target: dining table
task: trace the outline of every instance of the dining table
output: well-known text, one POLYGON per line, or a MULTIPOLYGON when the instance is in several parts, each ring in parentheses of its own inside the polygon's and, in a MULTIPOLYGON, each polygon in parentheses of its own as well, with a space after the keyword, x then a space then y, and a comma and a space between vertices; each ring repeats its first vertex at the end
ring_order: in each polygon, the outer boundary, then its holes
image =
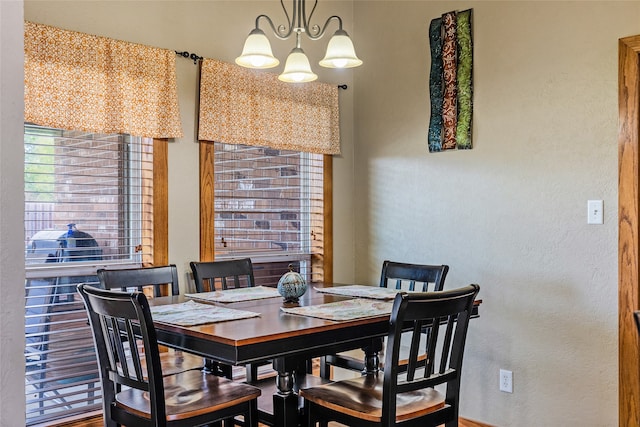
MULTIPOLYGON (((229 291, 208 293, 214 297, 187 294, 149 299, 159 344, 188 352, 219 363, 239 366, 258 362, 271 361, 275 372, 275 389, 270 424, 280 427, 299 426, 302 420, 297 391, 308 373, 308 361, 316 357, 357 348, 365 351, 366 372, 373 372, 378 369, 378 352, 381 348, 382 338, 388 334, 390 314, 394 293, 388 298, 372 296, 358 298, 358 293, 340 292, 355 289, 367 289, 373 291, 380 287, 327 283, 310 283, 306 293, 296 302, 285 302, 273 288, 262 288, 261 298, 241 298, 237 292, 235 298, 225 298, 229 291), (174 307, 181 307, 189 318, 182 322, 163 317, 163 313, 170 313, 174 307), (234 314, 228 318, 205 318, 213 307, 225 314, 234 314), (193 310, 186 305, 195 303, 193 310)), ((474 305, 474 316, 478 315, 479 302, 474 305)))

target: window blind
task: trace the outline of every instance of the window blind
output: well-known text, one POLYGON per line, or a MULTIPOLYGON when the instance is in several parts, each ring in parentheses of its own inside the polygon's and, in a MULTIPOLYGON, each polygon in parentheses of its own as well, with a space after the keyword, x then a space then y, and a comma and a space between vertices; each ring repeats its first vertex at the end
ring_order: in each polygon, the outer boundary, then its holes
POLYGON ((215 143, 214 178, 215 241, 216 259, 249 256, 253 262, 257 284, 274 286, 287 270, 289 263, 309 281, 322 281, 322 268, 315 262, 323 255, 323 155, 296 151, 233 144, 215 143))
POLYGON ((101 394, 93 341, 83 305, 76 291, 77 284, 82 282, 97 283, 96 268, 109 265, 138 266, 152 259, 152 207, 153 140, 117 134, 107 135, 47 128, 25 124, 24 140, 25 158, 25 266, 26 272, 25 295, 25 386, 28 426, 101 408, 101 394))

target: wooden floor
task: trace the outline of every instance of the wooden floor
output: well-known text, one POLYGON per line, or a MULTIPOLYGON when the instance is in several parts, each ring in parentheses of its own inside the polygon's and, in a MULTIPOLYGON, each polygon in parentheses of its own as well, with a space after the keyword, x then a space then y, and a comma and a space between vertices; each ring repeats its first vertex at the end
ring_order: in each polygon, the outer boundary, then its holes
POLYGON ((470 420, 466 420, 460 417, 459 422, 459 427, 492 427, 487 424, 484 424, 476 422, 470 420))

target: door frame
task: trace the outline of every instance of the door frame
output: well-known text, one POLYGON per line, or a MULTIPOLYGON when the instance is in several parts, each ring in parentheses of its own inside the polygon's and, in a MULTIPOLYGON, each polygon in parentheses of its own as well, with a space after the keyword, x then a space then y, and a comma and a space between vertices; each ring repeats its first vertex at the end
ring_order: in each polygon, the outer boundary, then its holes
POLYGON ((633 312, 640 309, 640 243, 640 192, 640 144, 639 140, 640 126, 640 35, 619 39, 619 114, 618 149, 619 153, 618 200, 618 244, 619 336, 619 426, 636 427, 640 425, 640 356, 638 340, 638 332, 633 317, 633 312))

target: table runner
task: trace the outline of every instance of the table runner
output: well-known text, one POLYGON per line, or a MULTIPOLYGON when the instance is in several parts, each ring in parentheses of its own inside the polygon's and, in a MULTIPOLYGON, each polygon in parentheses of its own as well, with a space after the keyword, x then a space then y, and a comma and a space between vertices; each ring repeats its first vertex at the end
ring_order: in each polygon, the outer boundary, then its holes
POLYGON ((233 309, 206 304, 203 304, 192 301, 182 303, 158 306, 154 306, 150 307, 153 320, 155 321, 183 326, 191 326, 203 324, 242 319, 260 316, 260 313, 233 309))
POLYGON ((273 288, 262 286, 255 287, 250 287, 231 289, 227 290, 197 293, 188 293, 184 295, 190 298, 208 301, 229 303, 277 297, 281 296, 277 290, 273 288))
POLYGON ((347 286, 338 286, 330 288, 315 288, 317 292, 327 293, 344 296, 375 299, 386 300, 393 300, 398 292, 405 292, 407 291, 376 286, 358 285, 351 285, 347 286))
POLYGON ((354 299, 352 300, 342 301, 318 305, 310 306, 287 308, 281 306, 281 310, 285 313, 313 317, 329 320, 341 321, 386 315, 391 314, 393 302, 385 302, 362 299, 354 299))

